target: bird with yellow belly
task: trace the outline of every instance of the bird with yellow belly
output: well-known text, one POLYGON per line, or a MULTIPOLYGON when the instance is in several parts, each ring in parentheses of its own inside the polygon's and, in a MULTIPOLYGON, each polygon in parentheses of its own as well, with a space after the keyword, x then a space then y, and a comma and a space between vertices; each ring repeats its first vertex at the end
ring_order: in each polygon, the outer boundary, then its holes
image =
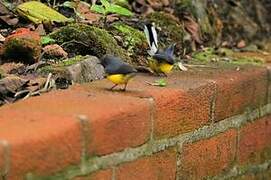
POLYGON ((102 58, 101 59, 101 63, 105 70, 106 76, 107 79, 114 83, 114 86, 109 89, 112 90, 117 86, 123 84, 124 84, 124 88, 120 90, 122 90, 125 91, 128 83, 136 74, 137 71, 133 67, 128 64, 124 62, 119 58, 115 56, 110 55, 106 55, 102 58))
POLYGON ((151 58, 148 59, 148 64, 152 71, 157 74, 163 74, 165 75, 171 72, 173 68, 174 63, 174 54, 175 44, 170 45, 169 47, 164 50, 158 49, 158 46, 157 33, 155 29, 154 24, 146 24, 145 27, 144 31, 149 45, 150 49, 148 52, 151 57, 151 58))

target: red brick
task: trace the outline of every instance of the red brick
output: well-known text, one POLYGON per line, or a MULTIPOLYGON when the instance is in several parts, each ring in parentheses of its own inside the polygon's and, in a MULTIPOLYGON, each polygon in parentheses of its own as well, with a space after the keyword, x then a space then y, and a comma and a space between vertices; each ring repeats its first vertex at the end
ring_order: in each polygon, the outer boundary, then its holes
POLYGON ((214 176, 228 169, 234 161, 235 157, 236 136, 237 134, 235 130, 228 130, 227 132, 223 133, 209 139, 201 140, 193 143, 185 144, 180 154, 180 160, 178 168, 178 177, 181 179, 201 179, 207 176, 214 176))
POLYGON ((91 175, 79 177, 74 178, 73 180, 112 180, 112 169, 108 169, 106 170, 102 170, 92 173, 91 175))
POLYGON ((239 140, 238 157, 239 163, 243 164, 248 163, 257 163, 262 162, 267 159, 271 159, 271 116, 268 116, 261 119, 251 123, 245 126, 240 129, 240 136, 239 140))
MULTIPOLYGON (((0 109, 0 138, 7 140, 10 145, 10 170, 8 175, 8 179, 21 179, 26 173, 31 172, 38 175, 44 175, 61 170, 67 166, 78 164, 80 163, 81 142, 80 131, 80 124, 71 117, 65 116, 52 116, 49 114, 38 111, 33 111, 32 107, 29 110, 18 108, 15 103, 14 105, 6 106, 0 109)), ((19 103, 25 105, 25 107, 30 107, 26 105, 29 101, 19 103)))
MULTIPOLYGON (((180 80, 181 76, 177 73, 170 76, 167 80, 169 85, 165 88, 150 86, 143 83, 146 82, 154 82, 157 77, 149 76, 139 76, 131 83, 129 85, 127 92, 121 94, 123 95, 135 97, 150 97, 154 98, 155 102, 154 131, 154 138, 157 139, 168 137, 172 137, 186 132, 192 131, 208 123, 210 118, 210 106, 211 100, 213 96, 215 87, 213 83, 209 83, 207 80, 189 78, 180 80)), ((110 87, 110 83, 107 83, 107 81, 98 81, 100 82, 94 83, 90 86, 86 87, 86 89, 98 90, 99 92, 104 90, 105 87, 110 87)))
POLYGON ((215 118, 216 121, 222 120, 237 114, 242 113, 248 108, 252 108, 251 109, 267 104, 267 91, 268 79, 267 72, 266 68, 251 68, 244 71, 239 71, 228 73, 224 73, 221 77, 221 74, 216 80, 218 86, 218 90, 216 99, 215 118))
POLYGON ((212 94, 208 86, 203 86, 198 89, 190 90, 189 92, 185 92, 181 90, 174 89, 156 90, 149 91, 149 92, 156 102, 156 112, 154 124, 154 136, 156 139, 160 138, 176 136, 176 135, 192 131, 208 123, 210 119, 210 107, 212 94))
POLYGON ((50 117, 64 115, 74 119, 79 115, 86 115, 89 119, 89 134, 87 135, 89 139, 89 152, 92 154, 100 155, 122 150, 128 147, 134 147, 142 144, 148 140, 150 136, 150 106, 147 100, 110 93, 104 94, 93 92, 88 92, 76 87, 75 88, 68 90, 49 93, 37 98, 32 98, 28 101, 24 103, 16 104, 15 107, 23 109, 27 112, 27 109, 35 109, 35 111, 39 111, 46 112, 50 117), (24 105, 28 102, 28 106, 24 105))
POLYGON ((117 169, 116 172, 116 179, 121 180, 175 180, 176 178, 176 151, 172 149, 173 150, 169 150, 158 153, 151 156, 142 158, 138 160, 120 165, 117 169))

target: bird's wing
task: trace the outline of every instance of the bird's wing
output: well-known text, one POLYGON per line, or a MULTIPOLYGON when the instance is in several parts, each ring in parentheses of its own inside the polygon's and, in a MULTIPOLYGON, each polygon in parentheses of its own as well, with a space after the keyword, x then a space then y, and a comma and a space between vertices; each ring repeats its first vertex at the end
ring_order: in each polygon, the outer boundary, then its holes
POLYGON ((164 62, 166 62, 170 64, 174 64, 174 59, 173 55, 171 56, 168 55, 166 51, 158 51, 154 56, 153 54, 153 58, 157 60, 159 63, 164 62))
POLYGON ((107 74, 126 74, 133 73, 137 72, 136 69, 135 69, 131 66, 130 65, 125 63, 120 63, 122 64, 116 64, 108 66, 105 70, 107 74))
POLYGON ((166 56, 173 57, 174 53, 174 51, 176 44, 175 43, 171 45, 165 50, 165 53, 168 55, 166 56))
POLYGON ((148 42, 150 49, 149 51, 148 51, 150 55, 154 55, 158 50, 157 31, 156 33, 155 27, 150 24, 146 25, 144 25, 144 32, 148 42))

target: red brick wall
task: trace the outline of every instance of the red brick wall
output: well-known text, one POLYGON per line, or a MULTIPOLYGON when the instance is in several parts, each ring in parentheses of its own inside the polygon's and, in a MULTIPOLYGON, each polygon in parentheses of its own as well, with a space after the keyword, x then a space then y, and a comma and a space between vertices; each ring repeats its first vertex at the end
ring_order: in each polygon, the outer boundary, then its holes
POLYGON ((0 142, 7 141, 8 154, 0 143, 0 177, 7 171, 7 178, 12 180, 37 178, 66 179, 79 179, 153 180, 190 179, 200 179, 208 177, 238 177, 243 178, 250 177, 258 179, 270 176, 271 158, 271 122, 270 79, 268 70, 263 67, 260 68, 248 68, 240 71, 230 70, 211 74, 193 75, 173 74, 168 79, 168 86, 164 88, 145 85, 141 82, 153 81, 156 77, 142 76, 129 85, 129 92, 110 92, 104 89, 111 85, 104 80, 87 85, 75 86, 68 90, 53 92, 5 106, 0 108, 0 142), (84 120, 77 118, 81 115, 86 116, 84 120))

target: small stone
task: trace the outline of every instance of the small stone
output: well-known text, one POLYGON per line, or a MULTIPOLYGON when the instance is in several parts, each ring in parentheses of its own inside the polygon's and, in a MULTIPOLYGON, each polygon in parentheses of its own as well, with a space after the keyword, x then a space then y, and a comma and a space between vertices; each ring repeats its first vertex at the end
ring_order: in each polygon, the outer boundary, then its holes
POLYGON ((90 82, 96 80, 103 79, 104 75, 104 71, 103 67, 99 64, 100 62, 98 58, 94 56, 86 56, 83 60, 79 62, 68 67, 67 68, 67 69, 71 76, 73 82, 81 83, 86 82, 90 82))
POLYGON ((246 47, 246 42, 243 40, 242 40, 238 42, 237 47, 238 48, 240 49, 246 47))

